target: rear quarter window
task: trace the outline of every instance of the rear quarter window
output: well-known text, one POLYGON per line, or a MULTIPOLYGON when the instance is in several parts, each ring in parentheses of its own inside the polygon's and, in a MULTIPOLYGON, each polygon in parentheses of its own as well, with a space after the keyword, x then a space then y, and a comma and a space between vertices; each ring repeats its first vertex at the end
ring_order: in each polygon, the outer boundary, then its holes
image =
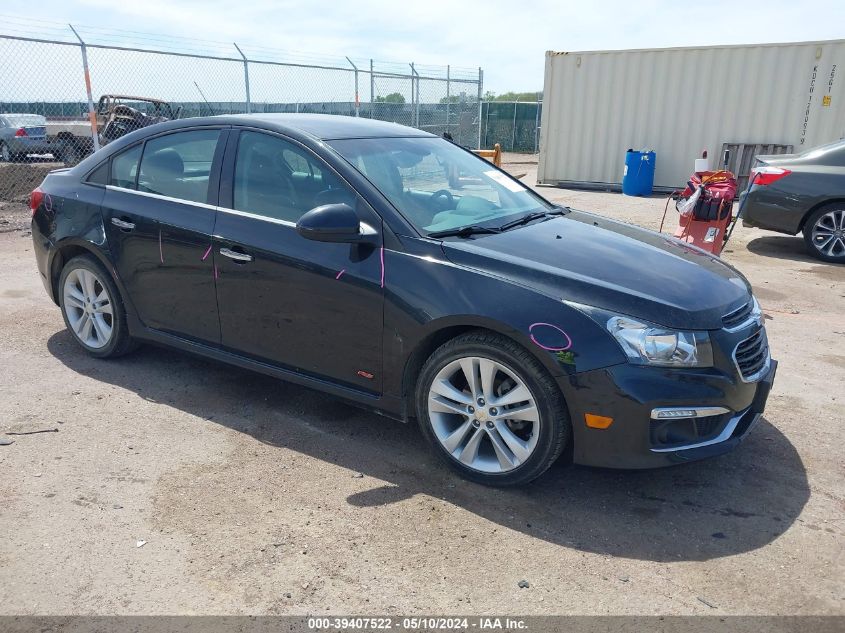
POLYGON ((142 145, 138 144, 127 150, 118 154, 111 159, 111 171, 109 183, 111 185, 128 189, 136 189, 136 183, 139 163, 141 157, 142 145))
POLYGON ((86 179, 86 182, 90 184, 103 185, 109 184, 110 168, 110 161, 107 160, 92 171, 86 179))

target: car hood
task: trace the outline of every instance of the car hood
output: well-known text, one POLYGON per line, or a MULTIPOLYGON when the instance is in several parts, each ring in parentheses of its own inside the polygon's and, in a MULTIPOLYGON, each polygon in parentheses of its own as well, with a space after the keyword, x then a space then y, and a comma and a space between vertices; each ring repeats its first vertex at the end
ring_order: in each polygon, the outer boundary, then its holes
POLYGON ((469 239, 456 239, 443 242, 444 253, 453 263, 489 273, 535 289, 547 295, 636 317, 668 327, 680 329, 720 329, 722 316, 749 301, 751 289, 744 277, 737 271, 712 255, 668 236, 584 212, 574 211, 567 215, 510 230, 499 234, 479 235, 469 239))

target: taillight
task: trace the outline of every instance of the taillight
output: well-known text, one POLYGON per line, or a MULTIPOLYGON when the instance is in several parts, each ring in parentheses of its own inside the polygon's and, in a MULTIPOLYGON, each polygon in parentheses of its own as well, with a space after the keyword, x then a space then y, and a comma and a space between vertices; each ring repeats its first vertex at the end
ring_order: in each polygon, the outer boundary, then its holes
POLYGON ((753 184, 762 186, 769 185, 792 173, 791 170, 773 166, 760 166, 752 169, 751 174, 751 179, 753 184))
POLYGON ((33 216, 41 204, 44 196, 44 192, 38 187, 32 191, 30 195, 30 208, 33 216))
POLYGON ((27 132, 25 128, 21 127, 22 128, 17 129, 15 133, 15 137, 24 137, 28 136, 27 132))

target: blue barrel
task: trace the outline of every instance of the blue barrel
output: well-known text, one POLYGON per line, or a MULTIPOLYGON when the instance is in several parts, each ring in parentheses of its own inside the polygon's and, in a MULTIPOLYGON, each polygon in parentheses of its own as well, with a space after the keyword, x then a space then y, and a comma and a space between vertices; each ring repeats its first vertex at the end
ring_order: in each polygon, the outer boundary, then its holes
POLYGON ((632 196, 648 196, 652 194, 653 189, 656 155, 654 151, 645 152, 628 149, 626 153, 624 170, 622 182, 622 190, 624 194, 632 196))

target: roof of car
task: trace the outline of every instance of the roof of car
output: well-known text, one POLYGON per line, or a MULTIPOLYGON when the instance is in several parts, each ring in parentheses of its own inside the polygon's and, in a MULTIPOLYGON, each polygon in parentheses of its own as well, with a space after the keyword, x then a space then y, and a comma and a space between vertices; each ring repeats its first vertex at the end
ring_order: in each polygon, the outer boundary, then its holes
POLYGON ((138 101, 149 102, 163 104, 168 104, 168 102, 161 99, 150 97, 138 96, 119 94, 105 94, 100 97, 101 99, 105 98, 125 100, 138 101))
POLYGON ((236 125, 253 125, 276 129, 280 131, 297 131, 322 140, 353 138, 400 137, 430 137, 434 135, 417 129, 389 122, 357 117, 338 115, 298 113, 258 113, 260 114, 223 115, 212 118, 236 125))

